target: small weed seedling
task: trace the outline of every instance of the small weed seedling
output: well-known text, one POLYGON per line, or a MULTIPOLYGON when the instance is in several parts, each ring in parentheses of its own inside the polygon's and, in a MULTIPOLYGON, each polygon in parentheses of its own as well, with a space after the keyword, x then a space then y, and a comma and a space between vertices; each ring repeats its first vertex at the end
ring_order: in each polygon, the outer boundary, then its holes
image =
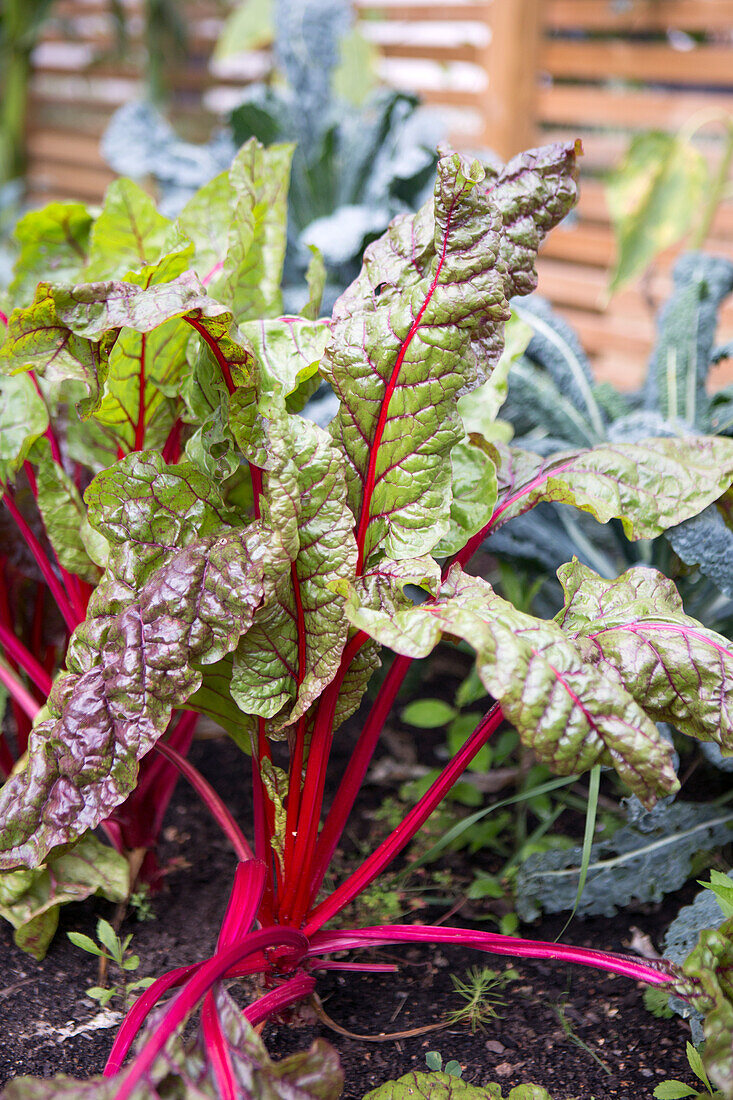
POLYGON ((711 1085, 704 1067, 701 1054, 689 1040, 686 1045, 688 1062, 695 1076, 703 1083, 705 1091, 699 1091, 679 1080, 670 1079, 662 1081, 655 1089, 653 1095, 658 1100, 681 1100, 681 1098, 689 1098, 693 1100, 724 1100, 726 1094, 718 1090, 714 1091, 711 1085))
POLYGON ((463 1071, 459 1062, 455 1060, 449 1060, 443 1067, 443 1060, 440 1052, 434 1051, 429 1051, 425 1056, 425 1060, 429 1070, 433 1072, 442 1072, 452 1077, 461 1079, 463 1071))
POLYGON ((455 992, 465 1002, 447 1018, 450 1024, 463 1023, 468 1024, 473 1035, 478 1030, 484 1031, 489 1020, 500 1018, 496 1007, 502 1007, 507 1003, 496 994, 508 984, 519 979, 519 973, 511 967, 502 973, 491 968, 475 966, 469 969, 464 980, 451 974, 451 979, 455 992))
POLYGON ((69 940, 75 945, 88 953, 105 960, 116 968, 120 976, 120 981, 107 987, 93 986, 86 990, 87 996, 99 1002, 103 1008, 115 997, 120 997, 125 1011, 129 1008, 135 998, 152 984, 155 979, 149 978, 139 978, 132 982, 127 981, 127 975, 137 970, 140 963, 139 955, 128 952, 132 934, 128 934, 123 941, 115 932, 111 924, 103 919, 99 919, 96 928, 97 943, 89 936, 76 932, 67 933, 69 940))

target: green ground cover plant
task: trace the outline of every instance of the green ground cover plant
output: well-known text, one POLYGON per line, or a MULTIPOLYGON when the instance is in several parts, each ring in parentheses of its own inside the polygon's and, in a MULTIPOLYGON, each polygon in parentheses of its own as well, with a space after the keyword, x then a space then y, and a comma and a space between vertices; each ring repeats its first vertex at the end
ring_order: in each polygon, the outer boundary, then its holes
MULTIPOLYGON (((331 318, 318 319, 319 286, 312 285, 304 315, 280 315, 289 148, 250 143, 171 223, 129 182, 117 182, 91 226, 82 270, 56 280, 45 240, 30 251, 50 277, 9 314, 1 364, 13 382, 32 371, 42 395, 68 383, 76 388, 64 415, 117 432, 125 442, 83 492, 89 527, 102 542, 104 568, 19 760, 0 792, 0 868, 39 869, 105 822, 137 787, 141 759, 162 757, 180 769, 219 821, 236 855, 233 890, 213 956, 162 974, 136 1001, 119 1030, 103 1077, 88 1081, 16 1079, 3 1092, 5 1100, 51 1097, 337 1097, 343 1084, 335 1053, 324 1043, 274 1065, 253 1028, 313 993, 322 969, 394 972, 394 965, 351 956, 377 945, 459 943, 491 954, 561 960, 608 970, 675 993, 705 1015, 705 1069, 713 1085, 733 1097, 732 921, 706 932, 681 964, 440 925, 388 924, 343 929, 330 924, 404 849, 494 733, 507 721, 540 761, 564 777, 611 766, 646 808, 678 788, 672 748, 656 727, 661 720, 731 753, 731 643, 686 613, 674 584, 652 567, 606 578, 575 560, 561 566, 564 607, 554 620, 518 609, 465 567, 491 531, 543 501, 561 500, 606 522, 618 518, 630 539, 654 538, 716 502, 733 483, 733 441, 708 435, 598 443, 547 458, 463 428, 472 408, 497 409, 493 372, 501 356, 510 300, 534 289, 536 248, 576 200, 574 145, 554 145, 522 155, 500 170, 442 150, 432 199, 415 214, 401 216, 366 251, 360 274, 336 302, 331 318), (375 850, 334 887, 322 887, 394 698, 412 661, 427 656, 442 639, 469 644, 491 705, 418 802, 375 850), (175 710, 214 718, 250 758, 255 829, 246 837, 213 790, 171 742, 170 723, 175 710), (330 809, 322 813, 329 755, 340 725, 356 711, 382 647, 393 652, 389 670, 362 726, 330 809), (339 411, 326 432, 299 413, 322 378, 333 388, 339 411), (261 993, 242 1011, 224 983, 247 975, 261 978, 261 993), (182 1025, 200 1007, 200 1029, 184 1041, 182 1025)), ((18 419, 9 468, 18 467, 47 428, 41 417, 29 440, 18 419)), ((21 672, 6 681, 18 701, 21 672)))

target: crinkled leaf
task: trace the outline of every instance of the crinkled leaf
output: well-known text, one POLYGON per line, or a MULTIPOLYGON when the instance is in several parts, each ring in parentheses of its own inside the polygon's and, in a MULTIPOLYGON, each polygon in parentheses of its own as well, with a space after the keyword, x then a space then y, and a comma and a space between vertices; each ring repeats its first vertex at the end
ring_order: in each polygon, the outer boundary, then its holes
POLYGON ((61 566, 70 573, 75 574, 92 585, 99 581, 100 573, 98 566, 89 554, 85 540, 87 513, 76 485, 61 466, 52 457, 48 446, 43 446, 36 465, 37 503, 47 535, 61 566))
POLYGON ((643 271, 657 254, 677 242, 689 229, 696 211, 701 208, 708 174, 705 162, 701 154, 684 136, 662 131, 647 131, 634 138, 624 159, 607 181, 606 194, 617 241, 617 258, 610 285, 611 293, 643 271))
POLYGON ((523 741, 534 749, 538 757, 559 774, 573 774, 598 764, 611 764, 645 804, 652 804, 656 795, 675 790, 678 785, 670 760, 672 749, 613 672, 604 675, 584 662, 582 655, 555 624, 523 614, 495 594, 487 582, 466 575, 454 565, 435 598, 417 606, 383 610, 378 605, 361 603, 357 589, 352 588, 345 605, 353 624, 398 652, 413 657, 425 657, 445 634, 466 640, 477 650, 477 671, 487 691, 500 702, 506 718, 514 724, 523 741))
POLYGON ((675 552, 685 565, 699 567, 701 573, 710 578, 721 592, 733 598, 733 533, 716 505, 710 505, 699 514, 668 530, 665 535, 675 552))
POLYGON ((353 531, 353 516, 347 506, 341 457, 326 434, 307 420, 285 414, 281 400, 269 403, 269 452, 271 468, 264 473, 262 517, 280 542, 286 569, 273 548, 273 566, 281 574, 273 580, 273 597, 257 611, 252 629, 242 638, 235 653, 231 693, 245 712, 271 718, 292 701, 296 703, 286 720, 291 723, 304 712, 338 670, 349 627, 340 598, 335 598, 329 583, 339 577, 347 579, 354 575, 357 555, 353 531))
POLYGON ((725 298, 733 291, 733 264, 727 258, 693 252, 682 255, 677 261, 673 271, 673 291, 657 317, 657 337, 644 388, 644 403, 647 408, 657 410, 671 423, 678 418, 704 431, 710 429, 710 402, 705 389, 711 363, 720 307, 725 298))
POLYGON ((286 242, 287 198, 293 146, 283 144, 264 147, 254 139, 250 139, 239 152, 232 165, 229 175, 234 206, 230 207, 231 227, 227 252, 221 277, 212 284, 212 292, 229 306, 238 321, 267 316, 273 317, 282 312, 280 289, 286 242))
POLYGON ((25 460, 33 444, 47 429, 49 422, 48 412, 44 402, 27 373, 13 375, 0 375, 0 481, 10 481, 14 472, 25 460))
POLYGON ((215 482, 190 463, 167 465, 158 453, 152 451, 130 455, 95 479, 84 494, 90 523, 110 544, 109 570, 115 579, 131 589, 144 583, 177 552, 201 537, 212 535, 226 526, 225 512, 218 487, 215 482))
POLYGON ((104 204, 91 232, 88 263, 84 273, 85 280, 91 282, 122 277, 127 273, 158 262, 165 255, 181 244, 178 230, 170 221, 158 212, 152 199, 139 186, 129 179, 116 179, 107 189, 104 204))
MULTIPOLYGON (((579 914, 612 916, 622 907, 632 902, 658 902, 666 894, 679 889, 693 873, 693 861, 700 851, 710 851, 729 842, 733 826, 733 813, 722 807, 677 802, 664 808, 652 827, 641 829, 631 824, 625 825, 606 840, 593 844, 584 889, 577 908, 579 914)), ((534 920, 542 911, 554 913, 574 908, 582 858, 582 849, 578 847, 532 854, 519 867, 516 884, 517 913, 522 920, 534 920)))
POLYGON ((704 1024, 705 1048, 703 1054, 703 1064, 711 1082, 720 1089, 725 1100, 733 1099, 733 918, 729 918, 717 929, 704 929, 700 934, 698 943, 680 968, 681 976, 675 984, 674 990, 705 1015, 704 1024))
POLYGON ((645 439, 635 444, 601 444, 588 450, 561 452, 545 460, 529 452, 499 448, 498 476, 500 488, 496 527, 544 500, 569 504, 589 512, 603 524, 613 518, 619 518, 629 539, 652 538, 703 510, 728 488, 733 477, 733 440, 711 437, 645 439))
POLYGON ((28 211, 15 225, 14 236, 20 246, 20 251, 14 266, 14 277, 8 289, 13 304, 21 305, 31 299, 39 282, 43 280, 57 282, 72 282, 78 279, 87 261, 87 250, 93 218, 85 206, 77 202, 64 203, 54 202, 39 210, 28 211))
POLYGON ((544 231, 568 210, 574 198, 573 147, 553 146, 512 162, 503 176, 489 182, 481 165, 453 154, 440 158, 434 200, 413 217, 396 218, 385 235, 367 249, 361 274, 334 305, 331 341, 321 368, 342 402, 330 430, 346 457, 350 507, 359 520, 359 540, 365 562, 379 548, 392 557, 409 557, 430 551, 448 528, 451 470, 446 458, 462 435, 456 404, 458 396, 487 378, 502 349, 502 323, 508 318, 507 293, 516 293, 515 271, 524 294, 530 289, 533 251, 544 231))
POLYGON ((43 958, 57 927, 60 906, 73 901, 79 901, 94 894, 115 902, 124 901, 129 890, 129 865, 126 859, 109 846, 101 843, 93 834, 87 834, 70 849, 59 855, 52 855, 46 864, 33 870, 23 869, 0 874, 0 915, 14 926, 16 944, 39 960, 43 958))
MULTIPOLYGON (((483 1088, 441 1071, 429 1072, 412 1071, 393 1081, 387 1082, 365 1094, 363 1100, 438 1100, 502 1100, 503 1094, 500 1085, 491 1083, 483 1088)), ((542 1087, 532 1084, 515 1086, 507 1095, 506 1100, 552 1100, 549 1093, 542 1087)))
POLYGON ((684 613, 681 600, 673 583, 653 568, 634 567, 613 581, 605 580, 576 560, 557 571, 565 592, 566 606, 558 617, 563 630, 584 646, 587 659, 615 669, 632 695, 656 721, 664 721, 701 740, 717 742, 727 756, 733 754, 733 649, 729 641, 684 613))
POLYGON ((9 318, 5 343, 0 351, 0 367, 7 373, 13 374, 33 369, 50 382, 76 380, 83 383, 89 395, 82 404, 81 410, 85 416, 97 406, 106 368, 104 356, 95 344, 71 331, 58 315, 50 284, 39 283, 33 303, 29 306, 14 310, 9 318))
POLYGON ((344 675, 335 708, 333 726, 334 732, 358 709, 372 675, 381 666, 380 645, 371 639, 368 639, 361 647, 344 675))
MULTIPOLYGON (((244 529, 202 539, 175 553, 120 611, 108 615, 98 588, 92 615, 74 634, 66 660, 71 673, 58 679, 49 701, 49 716, 32 730, 26 767, 0 790, 0 867, 36 866, 52 847, 69 842, 107 817, 135 786, 138 762, 167 727, 173 707, 181 706, 201 683, 195 664, 215 663, 232 650, 249 626, 264 594, 264 569, 272 536, 255 523, 244 529)), ((115 599, 115 610, 123 601, 115 599)))

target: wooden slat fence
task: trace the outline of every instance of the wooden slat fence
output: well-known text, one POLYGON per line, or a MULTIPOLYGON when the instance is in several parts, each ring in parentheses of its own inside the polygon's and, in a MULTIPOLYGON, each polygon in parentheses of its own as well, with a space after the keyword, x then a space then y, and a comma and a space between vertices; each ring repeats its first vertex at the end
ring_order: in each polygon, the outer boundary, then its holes
MULTIPOLYGON (((733 112, 733 0, 522 0, 354 0, 363 33, 379 50, 381 76, 389 83, 417 91, 430 106, 439 109, 456 146, 466 148, 492 147, 504 157, 541 141, 581 137, 584 147, 581 200, 574 219, 551 235, 540 261, 540 288, 576 326, 600 376, 631 388, 639 381, 652 339, 654 310, 669 292, 672 249, 643 281, 606 301, 606 288, 615 250, 601 180, 625 150, 632 134, 650 128, 677 130, 696 115, 733 112)), ((104 0, 60 0, 36 56, 29 135, 29 186, 34 202, 75 195, 88 200, 98 200, 111 176, 98 151, 98 140, 114 107, 142 92, 141 0, 125 0, 132 50, 122 62, 115 54, 114 26, 104 0)), ((211 0, 178 0, 189 32, 189 57, 170 65, 174 118, 185 136, 199 139, 235 100, 243 85, 266 74, 270 63, 266 52, 252 53, 213 72, 209 60, 221 22, 221 7, 211 0)), ((733 203, 729 199, 716 217, 707 248, 733 258, 733 203)), ((720 156, 720 129, 712 124, 700 135, 700 148, 713 167, 720 156)), ((733 306, 724 310, 721 338, 733 338, 733 306)), ((733 377, 724 365, 717 373, 718 382, 733 377)))

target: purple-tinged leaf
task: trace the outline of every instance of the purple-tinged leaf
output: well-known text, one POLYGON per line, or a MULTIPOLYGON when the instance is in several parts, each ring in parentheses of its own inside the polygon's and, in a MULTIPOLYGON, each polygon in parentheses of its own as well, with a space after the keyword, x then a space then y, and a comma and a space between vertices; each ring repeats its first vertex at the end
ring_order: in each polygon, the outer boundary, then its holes
POLYGON ((257 1100, 338 1100, 343 1090, 343 1074, 336 1051, 322 1039, 316 1040, 308 1050, 295 1053, 278 1062, 271 1060, 261 1040, 232 999, 222 989, 216 993, 217 1010, 241 1094, 257 1100))
POLYGON ((640 705, 657 721, 667 721, 682 731, 705 741, 715 741, 726 755, 733 755, 733 648, 730 641, 686 614, 674 584, 655 569, 640 566, 632 568, 615 580, 606 580, 576 560, 557 571, 565 592, 566 606, 557 618, 562 628, 583 650, 586 659, 603 667, 611 666, 640 705))
POLYGON ((527 295, 535 289, 538 277, 534 265, 538 250, 548 232, 561 221, 578 199, 575 175, 575 158, 583 152, 579 142, 572 144, 552 144, 517 155, 502 169, 495 181, 490 180, 488 185, 492 205, 500 211, 504 228, 501 238, 501 257, 507 267, 507 283, 505 291, 507 298, 527 295))
POLYGON ((733 440, 721 437, 649 438, 632 444, 602 444, 587 450, 556 453, 548 459, 515 448, 489 447, 490 456, 498 455, 499 499, 492 530, 544 500, 572 505, 590 513, 603 524, 613 518, 620 519, 628 539, 654 538, 670 527, 697 514, 723 494, 733 480, 733 440))
POLYGON ((232 650, 249 626, 264 594, 264 569, 269 556, 269 537, 257 523, 217 538, 208 536, 177 552, 142 586, 136 598, 116 614, 105 616, 102 601, 95 598, 102 628, 95 631, 95 618, 88 619, 77 632, 81 644, 71 644, 68 657, 69 674, 58 679, 49 700, 50 717, 33 728, 26 767, 8 781, 0 792, 0 867, 37 866, 52 847, 68 843, 103 820, 134 789, 138 761, 165 731, 173 708, 186 702, 202 681, 196 665, 216 662, 232 650))
POLYGON ((347 458, 348 503, 358 519, 357 536, 362 564, 378 549, 395 558, 409 558, 431 551, 448 528, 451 471, 447 458, 463 433, 456 406, 458 397, 485 379, 501 353, 503 323, 509 315, 506 293, 514 288, 506 263, 515 254, 528 255, 532 233, 527 220, 513 239, 503 237, 502 206, 514 228, 509 192, 522 190, 525 178, 539 184, 534 211, 553 224, 573 204, 573 147, 554 146, 544 154, 549 172, 545 181, 533 169, 535 157, 531 154, 524 168, 514 165, 508 192, 497 185, 496 205, 481 165, 453 154, 440 158, 434 200, 413 217, 396 218, 383 238, 368 247, 360 276, 335 304, 331 340, 321 367, 342 402, 330 431, 347 458), (568 181, 556 210, 549 198, 561 179, 568 181))
POLYGON ((506 718, 514 724, 524 743, 532 747, 539 758, 559 774, 571 774, 591 768, 597 763, 610 764, 647 806, 659 795, 677 789, 678 783, 671 762, 672 750, 616 675, 604 675, 584 662, 581 653, 554 623, 523 614, 495 594, 488 582, 469 577, 454 565, 435 598, 417 606, 384 609, 376 603, 360 602, 358 589, 351 589, 345 607, 353 625, 400 653, 413 658, 427 656, 444 634, 466 640, 477 652, 477 672, 488 692, 500 703, 506 718))
POLYGON ((95 478, 85 493, 89 522, 110 544, 108 567, 114 577, 130 588, 144 583, 177 552, 199 538, 219 533, 228 525, 219 489, 215 482, 190 463, 167 465, 158 453, 151 451, 130 455, 95 478))

